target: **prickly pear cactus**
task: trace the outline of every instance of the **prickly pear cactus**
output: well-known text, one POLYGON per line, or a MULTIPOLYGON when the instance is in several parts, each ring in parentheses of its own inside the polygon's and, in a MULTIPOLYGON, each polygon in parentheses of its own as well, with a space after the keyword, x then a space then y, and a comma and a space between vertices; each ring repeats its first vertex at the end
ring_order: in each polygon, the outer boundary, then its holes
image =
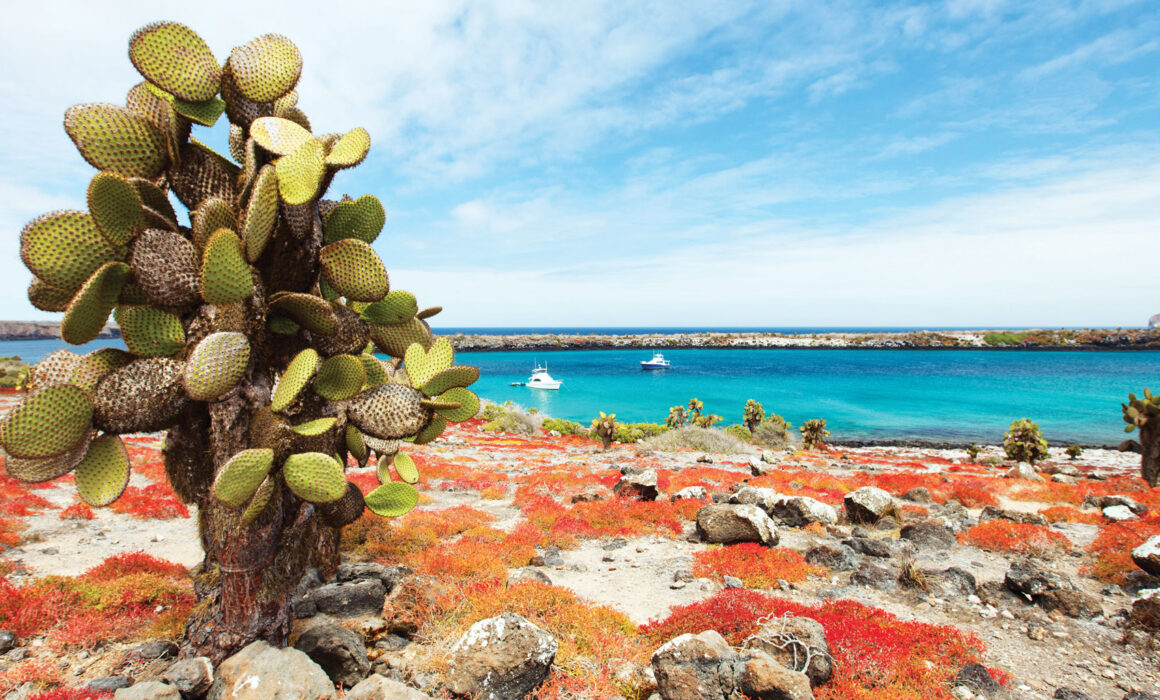
POLYGON ((601 441, 604 449, 606 450, 610 448, 618 425, 615 414, 606 414, 603 412, 599 412, 599 416, 593 420, 590 429, 601 441))
POLYGON ((370 193, 355 198, 327 193, 336 173, 362 163, 371 145, 365 129, 314 135, 308 117, 296 106, 303 59, 290 39, 270 33, 232 50, 222 64, 193 29, 171 22, 157 22, 138 29, 129 40, 129 59, 144 79, 127 93, 125 105, 81 104, 67 110, 63 126, 85 160, 97 169, 87 192, 87 211, 52 211, 27 224, 20 237, 20 257, 34 276, 28 296, 38 309, 63 312, 62 338, 72 344, 88 343, 113 315, 127 349, 53 353, 31 371, 28 397, 0 425, 8 473, 24 481, 44 481, 75 471, 79 496, 92 506, 108 505, 123 493, 131 472, 120 434, 168 429, 164 460, 171 484, 183 499, 198 506, 206 556, 202 605, 187 631, 186 648, 216 659, 257 638, 284 645, 289 629, 289 591, 307 565, 336 552, 337 530, 369 510, 383 516, 401 516, 417 503, 415 461, 399 448, 433 441, 450 423, 473 417, 480 404, 468 387, 478 378, 478 369, 457 365, 448 340, 434 337, 426 320, 440 309, 420 309, 413 294, 390 287, 386 269, 372 246, 385 224, 384 206, 370 193), (376 454, 381 486, 365 496, 344 477, 348 464, 364 465, 376 454), (224 115, 229 121, 229 154, 220 154, 194 138, 194 126, 211 127, 224 115))
POLYGON ((744 407, 743 416, 743 421, 751 434, 755 432, 760 424, 765 418, 765 413, 762 404, 753 399, 748 399, 744 407))
POLYGON ((1141 476, 1152 487, 1156 487, 1160 477, 1160 395, 1154 395, 1146 388, 1141 399, 1130 392, 1128 403, 1122 405, 1123 418, 1126 423, 1125 432, 1132 432, 1138 428, 1140 434, 1141 476))
POLYGON ((1025 461, 1033 466, 1037 462, 1047 458, 1049 454, 1047 441, 1043 438, 1042 433, 1038 425, 1029 419, 1023 418, 1011 422, 1003 441, 1003 448, 1008 458, 1021 462, 1025 461))
POLYGON ((830 434, 826 427, 826 423, 825 419, 811 419, 804 422, 799 428, 803 447, 808 450, 811 450, 825 445, 825 440, 830 434))

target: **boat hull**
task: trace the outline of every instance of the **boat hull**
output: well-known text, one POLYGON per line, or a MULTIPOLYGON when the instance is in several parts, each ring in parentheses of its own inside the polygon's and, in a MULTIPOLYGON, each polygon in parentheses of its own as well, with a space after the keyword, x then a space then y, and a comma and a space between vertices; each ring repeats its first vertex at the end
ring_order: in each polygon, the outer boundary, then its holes
POLYGON ((529 388, 551 390, 558 390, 563 382, 556 381, 554 382, 539 382, 533 383, 531 382, 524 384, 529 388))
POLYGON ((669 363, 662 364, 642 361, 641 364, 641 369, 643 370, 666 369, 670 367, 669 363))

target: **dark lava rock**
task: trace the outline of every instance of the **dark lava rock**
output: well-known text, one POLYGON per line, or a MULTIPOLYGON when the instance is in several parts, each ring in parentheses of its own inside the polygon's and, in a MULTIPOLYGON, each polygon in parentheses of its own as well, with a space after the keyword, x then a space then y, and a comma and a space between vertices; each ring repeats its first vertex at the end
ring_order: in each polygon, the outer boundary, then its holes
POLYGON ((995 697, 1001 691, 1001 686, 991 675, 985 667, 977 663, 969 663, 964 666, 955 677, 954 685, 965 686, 989 698, 995 697))
POLYGON ((122 675, 115 675, 95 679, 89 682, 85 687, 94 691, 101 691, 110 692, 118 689, 130 687, 134 682, 131 677, 122 675))
POLYGON ((315 589, 310 593, 310 597, 319 612, 340 617, 348 617, 379 614, 382 609, 387 590, 381 581, 377 579, 328 584, 315 589))
POLYGON ((893 552, 891 544, 883 540, 867 538, 851 538, 843 540, 842 544, 850 548, 856 552, 869 556, 881 558, 888 558, 892 556, 893 552))
POLYGON ((928 489, 924 487, 915 487, 908 490, 903 496, 904 499, 911 502, 923 504, 927 504, 932 503, 932 498, 928 489))
POLYGON ((1074 590, 1075 587, 1068 578, 1058 573, 1046 570, 1029 560, 1022 560, 1012 564, 1006 573, 1004 579, 1004 583, 1009 590, 1029 596, 1033 598, 1052 590, 1074 590))
POLYGON ((956 542, 955 534, 949 527, 936 520, 925 520, 906 525, 901 529, 900 538, 911 542, 920 547, 927 547, 937 549, 946 549, 952 547, 956 542))
POLYGON ((175 657, 179 651, 177 645, 168 640, 157 640, 140 644, 131 648, 124 653, 123 662, 140 662, 175 657))
POLYGON ((1049 524, 1047 520, 1042 514, 1001 509, 993 506, 987 506, 983 508, 979 518, 980 523, 996 520, 1006 520, 1012 522, 1045 526, 1049 524))
POLYGON ((1093 700, 1090 696, 1081 691, 1064 687, 1062 688, 1058 688, 1052 696, 1057 700, 1093 700))
POLYGON ((1088 619, 1102 614, 1102 608, 1098 600, 1078 590, 1058 589, 1048 591, 1036 597, 1035 602, 1046 611, 1059 610, 1069 617, 1088 619))
POLYGON ((883 591, 892 591, 898 588, 898 572, 891 567, 869 562, 863 562, 853 573, 850 580, 852 584, 864 586, 883 591))
POLYGON ((809 549, 805 555, 805 559, 810 563, 825 566, 834 571, 846 571, 854 569, 857 564, 857 556, 854 550, 844 545, 833 546, 825 545, 818 545, 809 549))
POLYGON ((0 654, 6 653, 16 647, 17 638, 14 634, 8 631, 0 631, 0 654))
POLYGON ((299 637, 294 646, 303 652, 322 668, 334 683, 348 687, 352 687, 369 675, 371 666, 363 639, 359 634, 340 626, 332 624, 325 624, 310 628, 299 637))
POLYGON ((387 594, 391 591, 398 580, 413 571, 405 567, 388 566, 372 562, 343 562, 338 567, 335 578, 337 582, 353 582, 367 580, 378 580, 383 584, 387 594))
POLYGON ((541 553, 533 556, 530 562, 530 566, 543 566, 552 567, 564 565, 564 561, 561 556, 559 547, 551 546, 543 549, 541 553))

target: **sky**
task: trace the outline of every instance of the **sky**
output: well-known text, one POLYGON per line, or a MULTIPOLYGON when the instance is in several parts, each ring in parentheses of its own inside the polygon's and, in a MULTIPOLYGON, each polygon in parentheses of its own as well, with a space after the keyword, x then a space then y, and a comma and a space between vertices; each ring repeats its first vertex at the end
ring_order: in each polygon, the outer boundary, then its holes
MULTIPOLYGON (((698 1, 325 2, 113 2, 47 0, 10 7, 0 28, 0 248, 0 319, 59 319, 30 307, 25 292, 30 277, 18 258, 19 231, 33 217, 52 209, 81 209, 93 169, 80 158, 60 124, 66 107, 79 102, 122 102, 139 77, 125 55, 133 30, 160 18, 194 27, 223 62, 231 48, 270 31, 290 36, 305 56, 299 103, 318 133, 368 128, 373 144, 366 163, 337 177, 328 196, 375 194, 387 208, 387 226, 374 245, 390 272, 391 288, 412 290, 423 306, 444 306, 433 326, 967 326, 979 327, 1142 326, 1160 307, 1155 265, 1160 258, 1160 13, 1154 0, 950 0, 946 2, 698 1)), ((226 150, 221 126, 194 135, 226 150)))

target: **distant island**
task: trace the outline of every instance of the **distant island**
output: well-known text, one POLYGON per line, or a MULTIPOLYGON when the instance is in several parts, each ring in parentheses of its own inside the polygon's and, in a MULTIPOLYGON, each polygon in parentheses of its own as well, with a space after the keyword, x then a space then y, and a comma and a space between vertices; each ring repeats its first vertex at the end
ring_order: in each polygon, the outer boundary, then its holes
MULTIPOLYGON (((23 340, 43 340, 60 339, 60 323, 53 321, 0 321, 0 340, 6 341, 23 340)), ((98 338, 120 338, 120 331, 118 327, 112 325, 108 325, 99 333, 98 338)))

